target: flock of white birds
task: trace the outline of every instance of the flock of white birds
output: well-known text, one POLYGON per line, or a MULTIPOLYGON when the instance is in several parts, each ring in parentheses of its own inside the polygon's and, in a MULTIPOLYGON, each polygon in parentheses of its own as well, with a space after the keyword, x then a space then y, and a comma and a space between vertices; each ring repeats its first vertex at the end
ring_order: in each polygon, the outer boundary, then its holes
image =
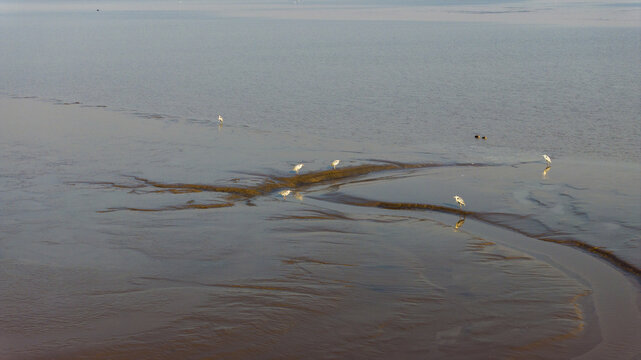
MULTIPOLYGON (((466 206, 466 204, 462 197, 458 195, 453 196, 453 197, 461 210, 463 206, 466 206)), ((292 170, 293 170, 297 175, 304 165, 303 163, 299 163, 294 166, 292 170)), ((279 192, 280 195, 285 199, 291 192, 290 188, 279 192)), ((547 154, 543 154, 542 157, 546 162, 549 169, 551 162, 551 158, 547 154)), ((331 163, 332 168, 336 170, 336 166, 340 163, 340 160, 333 160, 331 163)), ((218 117, 219 124, 222 125, 223 123, 223 118, 220 114, 218 117)), ((480 136, 476 134, 475 138, 480 138, 480 136)), ((481 138, 486 139, 486 137, 484 136, 481 138)), ((544 175, 546 172, 544 170, 544 175)))

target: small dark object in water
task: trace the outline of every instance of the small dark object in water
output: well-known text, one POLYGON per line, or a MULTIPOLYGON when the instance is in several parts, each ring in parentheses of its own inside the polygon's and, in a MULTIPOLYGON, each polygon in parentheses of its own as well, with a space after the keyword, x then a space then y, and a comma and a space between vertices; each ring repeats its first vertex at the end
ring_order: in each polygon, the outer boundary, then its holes
POLYGON ((484 140, 487 140, 487 137, 486 136, 482 136, 483 141, 484 140))
POLYGON ((97 12, 101 10, 97 9, 96 9, 97 12))
POLYGON ((473 136, 477 139, 479 139, 480 136, 478 135, 473 136))

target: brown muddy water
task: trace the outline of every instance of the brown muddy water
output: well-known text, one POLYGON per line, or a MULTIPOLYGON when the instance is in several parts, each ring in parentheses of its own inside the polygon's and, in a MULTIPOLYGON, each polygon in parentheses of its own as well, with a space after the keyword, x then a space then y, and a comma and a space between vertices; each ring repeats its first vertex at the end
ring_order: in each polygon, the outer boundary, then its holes
POLYGON ((0 180, 0 358, 7 359, 408 358, 486 359, 491 358, 632 358, 641 354, 640 276, 638 168, 620 164, 598 164, 556 160, 549 170, 542 161, 502 163, 448 163, 428 154, 339 141, 259 131, 244 127, 190 122, 157 114, 135 116, 77 104, 3 98, 0 180), (302 160, 306 165, 298 176, 289 169, 302 160), (460 210, 452 197, 458 193, 468 205, 460 210), (343 160, 335 171, 328 165, 334 158, 343 160), (293 190, 286 198, 278 194, 283 189, 293 190))

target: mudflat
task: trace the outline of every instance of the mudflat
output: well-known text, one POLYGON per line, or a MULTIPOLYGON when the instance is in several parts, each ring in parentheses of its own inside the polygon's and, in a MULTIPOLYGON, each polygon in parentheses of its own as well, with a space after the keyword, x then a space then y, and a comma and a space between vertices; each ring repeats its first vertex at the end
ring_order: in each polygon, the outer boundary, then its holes
POLYGON ((158 114, 133 114, 93 105, 0 97, 2 130, 0 134, 0 294, 0 354, 3 359, 71 358, 150 359, 219 357, 228 358, 338 357, 345 358, 508 358, 632 358, 640 353, 641 328, 638 242, 638 168, 624 164, 555 160, 550 169, 541 161, 502 163, 456 163, 439 161, 439 157, 371 144, 284 134, 214 121, 197 122, 158 114), (298 175, 290 169, 301 160, 306 164, 298 175), (463 196, 467 206, 459 207, 452 196, 463 196), (330 164, 333 159, 342 159, 336 170, 330 164))

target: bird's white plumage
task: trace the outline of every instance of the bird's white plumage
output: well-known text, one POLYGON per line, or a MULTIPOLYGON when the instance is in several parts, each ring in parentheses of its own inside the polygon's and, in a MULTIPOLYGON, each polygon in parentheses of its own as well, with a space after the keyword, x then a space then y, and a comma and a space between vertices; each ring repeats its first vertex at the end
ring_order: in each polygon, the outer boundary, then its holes
POLYGON ((340 160, 333 160, 331 164, 334 169, 335 169, 338 164, 340 163, 340 160))
POLYGON ((547 154, 543 154, 542 156, 549 166, 551 163, 551 159, 547 154))
POLYGON ((283 190, 278 193, 285 198, 291 193, 291 190, 289 189, 285 190, 283 190))
POLYGON ((300 163, 296 165, 293 167, 293 169, 298 175, 299 170, 305 165, 302 163, 300 163))
POLYGON ((455 194, 454 198, 457 203, 458 203, 459 207, 465 206, 466 205, 464 201, 460 196, 456 195, 455 194))
POLYGON ((221 125, 223 122, 223 118, 220 114, 218 117, 218 120, 221 125))

